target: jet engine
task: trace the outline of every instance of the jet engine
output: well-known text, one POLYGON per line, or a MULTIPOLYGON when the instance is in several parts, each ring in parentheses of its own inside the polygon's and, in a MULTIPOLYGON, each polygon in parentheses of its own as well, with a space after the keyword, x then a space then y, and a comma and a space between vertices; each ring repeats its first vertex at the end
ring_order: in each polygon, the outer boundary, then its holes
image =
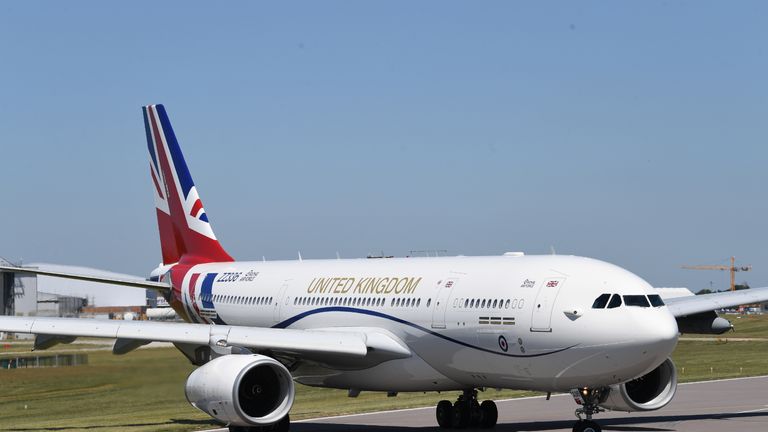
POLYGON ((226 355, 214 359, 192 372, 187 379, 185 386, 185 395, 190 404, 211 416, 223 422, 238 426, 260 426, 274 424, 284 418, 292 407, 295 391, 294 384, 290 373, 281 363, 269 357, 261 355, 226 355))
POLYGON ((598 406, 612 410, 629 412, 636 411, 648 411, 660 409, 668 404, 675 395, 677 386, 677 375, 675 366, 671 359, 667 359, 658 367, 647 374, 628 382, 611 386, 607 394, 598 406))

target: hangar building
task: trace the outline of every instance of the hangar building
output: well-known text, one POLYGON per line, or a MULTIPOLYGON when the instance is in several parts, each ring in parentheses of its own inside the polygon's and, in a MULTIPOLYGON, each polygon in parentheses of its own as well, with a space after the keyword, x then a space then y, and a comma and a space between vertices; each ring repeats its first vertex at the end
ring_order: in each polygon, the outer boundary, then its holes
MULTIPOLYGON (((84 308, 94 310, 121 309, 154 307, 158 304, 155 291, 100 283, 16 273, 2 273, 2 290, 0 290, 0 315, 31 316, 56 316, 60 317, 79 316, 84 308)), ((47 264, 31 264, 24 267, 35 267, 53 271, 126 279, 144 280, 140 277, 110 272, 84 267, 67 266, 47 264)), ((7 261, 0 259, 0 263, 8 265, 7 261)))

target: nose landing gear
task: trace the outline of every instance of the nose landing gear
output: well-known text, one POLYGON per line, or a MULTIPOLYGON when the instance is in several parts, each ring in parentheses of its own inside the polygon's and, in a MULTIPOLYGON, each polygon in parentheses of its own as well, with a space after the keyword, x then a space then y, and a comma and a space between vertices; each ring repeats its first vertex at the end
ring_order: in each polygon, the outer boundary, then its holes
POLYGON ((604 393, 602 389, 594 389, 584 388, 571 390, 572 395, 577 404, 582 405, 575 410, 575 415, 579 420, 574 424, 572 432, 602 432, 601 426, 592 420, 592 415, 606 411, 597 405, 601 400, 604 393), (582 419, 582 414, 586 418, 582 419))
POLYGON ((477 398, 477 390, 473 389, 471 390, 465 390, 455 403, 445 400, 439 402, 436 409, 436 416, 439 426, 444 429, 459 429, 471 427, 490 428, 494 427, 498 418, 498 413, 496 405, 492 400, 488 400, 478 403, 477 398))

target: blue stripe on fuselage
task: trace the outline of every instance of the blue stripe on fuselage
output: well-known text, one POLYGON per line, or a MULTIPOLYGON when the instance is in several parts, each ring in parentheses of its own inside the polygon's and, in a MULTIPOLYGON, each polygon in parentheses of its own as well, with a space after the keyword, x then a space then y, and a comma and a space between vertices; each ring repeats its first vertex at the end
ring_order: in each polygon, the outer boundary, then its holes
POLYGON ((405 325, 409 326, 447 341, 470 348, 498 355, 508 357, 523 358, 544 356, 561 352, 577 346, 577 344, 560 349, 541 353, 526 355, 519 355, 499 352, 473 345, 433 331, 419 325, 394 316, 375 311, 370 310, 346 307, 323 307, 301 313, 272 326, 274 328, 286 328, 304 318, 316 314, 332 312, 343 312, 354 313, 373 316, 393 321, 405 325))
POLYGON ((203 281, 200 298, 201 298, 204 309, 214 309, 214 305, 212 301, 212 286, 215 279, 218 273, 208 273, 203 281))

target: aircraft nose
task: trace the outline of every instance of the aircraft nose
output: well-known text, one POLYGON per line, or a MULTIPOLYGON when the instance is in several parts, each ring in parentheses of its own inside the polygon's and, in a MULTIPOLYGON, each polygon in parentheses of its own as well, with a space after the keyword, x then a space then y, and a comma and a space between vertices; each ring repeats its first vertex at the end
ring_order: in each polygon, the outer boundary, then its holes
POLYGON ((642 324, 638 327, 642 328, 642 336, 639 338, 644 346, 651 352, 659 357, 668 357, 674 350, 676 346, 678 337, 678 329, 676 320, 669 312, 663 309, 660 309, 641 320, 642 324))

